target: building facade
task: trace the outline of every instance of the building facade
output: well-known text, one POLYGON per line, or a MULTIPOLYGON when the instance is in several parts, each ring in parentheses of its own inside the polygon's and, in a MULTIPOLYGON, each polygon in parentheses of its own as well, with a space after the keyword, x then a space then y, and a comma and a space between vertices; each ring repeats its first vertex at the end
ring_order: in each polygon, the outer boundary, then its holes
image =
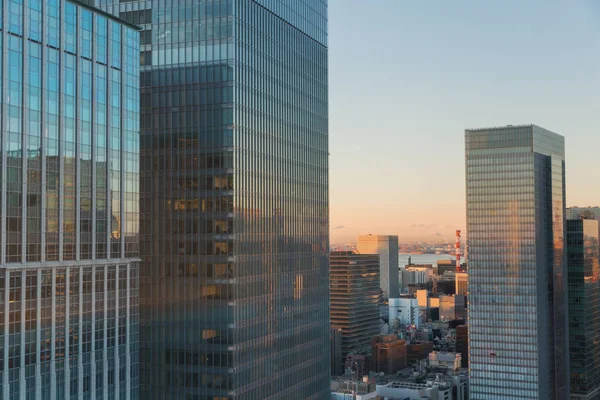
POLYGON ((599 274, 600 276, 598 220, 588 219, 567 219, 567 249, 568 273, 570 364, 571 400, 588 400, 600 398, 600 344, 597 339, 600 335, 600 289, 599 274))
POLYGON ((358 252, 362 254, 379 254, 380 258, 380 286, 384 293, 384 298, 396 298, 399 294, 399 271, 398 248, 398 236, 378 235, 364 235, 358 237, 357 246, 358 252))
POLYGON ((470 349, 469 359, 470 377, 470 398, 474 400, 491 399, 566 399, 569 393, 568 370, 567 294, 565 240, 565 184, 564 137, 534 125, 466 130, 466 181, 469 264, 469 307, 468 314, 470 349))
POLYGON ((381 335, 377 336, 372 339, 371 368, 373 372, 388 374, 394 374, 407 366, 407 354, 406 341, 402 339, 399 339, 397 335, 392 334, 388 335, 381 335))
POLYGON ((77 1, 55 0, 5 1, 0 6, 0 133, 1 137, 0 180, 1 221, 0 262, 0 399, 138 399, 138 300, 139 58, 139 34, 136 28, 77 1))
POLYGON ((141 278, 140 285, 142 358, 140 362, 141 396, 148 399, 260 399, 275 398, 306 399, 321 398, 329 394, 330 370, 329 334, 328 193, 328 147, 327 0, 216 0, 196 1, 96 0, 103 9, 141 27, 141 278))
POLYGON ((330 299, 331 327, 342 330, 342 355, 344 360, 349 353, 371 353, 371 339, 379 334, 379 256, 368 254, 356 254, 352 252, 332 252, 330 256, 330 299))

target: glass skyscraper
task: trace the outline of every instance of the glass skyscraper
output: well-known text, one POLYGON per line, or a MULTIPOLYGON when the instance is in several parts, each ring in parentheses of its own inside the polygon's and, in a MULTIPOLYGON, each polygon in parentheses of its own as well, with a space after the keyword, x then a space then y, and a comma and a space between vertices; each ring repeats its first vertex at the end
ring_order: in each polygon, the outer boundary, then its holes
POLYGON ((0 181, 1 220, 0 241, 0 399, 136 399, 138 391, 138 278, 139 82, 139 33, 136 28, 79 2, 59 0, 0 0, 0 132, 1 136, 0 181))
POLYGON ((534 125, 467 130, 465 134, 466 144, 466 188, 469 261, 468 265, 469 281, 469 337, 470 399, 477 400, 568 399, 569 393, 567 318, 567 271, 565 248, 565 190, 564 137, 534 125))
POLYGON ((141 306, 141 397, 148 399, 321 399, 329 397, 328 162, 327 0, 153 0, 149 1, 97 0, 99 7, 142 27, 141 38, 141 306))
POLYGON ((597 339, 600 335, 600 291, 599 238, 598 221, 591 219, 578 219, 567 219, 567 242, 569 318, 571 400, 592 400, 600 397, 600 343, 597 339))

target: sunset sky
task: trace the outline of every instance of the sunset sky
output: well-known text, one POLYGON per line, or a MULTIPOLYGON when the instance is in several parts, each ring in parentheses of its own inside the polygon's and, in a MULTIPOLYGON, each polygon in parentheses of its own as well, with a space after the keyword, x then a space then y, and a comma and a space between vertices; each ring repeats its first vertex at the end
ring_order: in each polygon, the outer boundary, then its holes
POLYGON ((401 241, 453 239, 454 231, 465 227, 464 183, 464 129, 504 125, 536 124, 566 137, 567 205, 600 205, 600 3, 594 0, 467 1, 329 0, 330 96, 330 209, 331 243, 354 242, 360 233, 398 234, 401 241))

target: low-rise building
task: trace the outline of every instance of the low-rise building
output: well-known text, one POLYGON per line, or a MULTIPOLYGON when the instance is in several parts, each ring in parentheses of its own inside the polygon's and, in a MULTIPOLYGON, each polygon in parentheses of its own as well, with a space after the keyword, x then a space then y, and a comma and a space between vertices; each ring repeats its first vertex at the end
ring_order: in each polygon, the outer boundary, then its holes
POLYGON ((331 400, 362 400, 377 399, 376 384, 373 379, 369 379, 369 377, 364 377, 363 379, 359 380, 343 378, 335 379, 331 381, 331 400))
POLYGON ((400 298, 389 299, 389 325, 394 328, 404 325, 414 325, 417 329, 421 324, 421 314, 417 299, 413 297, 402 297, 400 298))
POLYGON ((440 368, 438 367, 446 368, 449 370, 456 371, 461 368, 461 353, 445 352, 440 352, 434 351, 429 354, 428 358, 429 362, 429 366, 433 368, 440 368))
POLYGON ((398 338, 396 335, 390 334, 392 335, 382 335, 372 338, 372 345, 371 369, 378 373, 393 374, 407 366, 407 362, 406 341, 398 338))

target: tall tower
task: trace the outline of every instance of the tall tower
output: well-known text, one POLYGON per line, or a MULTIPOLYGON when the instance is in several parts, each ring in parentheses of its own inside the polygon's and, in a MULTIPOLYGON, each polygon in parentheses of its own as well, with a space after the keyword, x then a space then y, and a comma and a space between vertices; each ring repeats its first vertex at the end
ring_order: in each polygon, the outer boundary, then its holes
POLYGON ((382 290, 385 298, 398 298, 400 289, 399 284, 398 245, 398 236, 384 235, 363 235, 358 237, 357 244, 357 249, 360 254, 379 254, 380 258, 380 287, 382 290))
POLYGON ((65 399, 69 398, 138 399, 138 259, 139 103, 139 33, 137 28, 78 1, 59 0, 4 1, 0 6, 0 169, 0 399, 65 399))
POLYGON ((312 399, 328 397, 330 376, 329 325, 327 0, 130 0, 96 0, 102 8, 141 27, 141 287, 141 399, 265 399, 269 398, 312 399))
POLYGON ((466 144, 466 167, 467 223, 469 243, 469 336, 470 396, 472 400, 493 399, 567 399, 569 394, 567 319, 567 281, 565 251, 565 170, 563 137, 534 125, 466 130, 465 134, 466 144))

